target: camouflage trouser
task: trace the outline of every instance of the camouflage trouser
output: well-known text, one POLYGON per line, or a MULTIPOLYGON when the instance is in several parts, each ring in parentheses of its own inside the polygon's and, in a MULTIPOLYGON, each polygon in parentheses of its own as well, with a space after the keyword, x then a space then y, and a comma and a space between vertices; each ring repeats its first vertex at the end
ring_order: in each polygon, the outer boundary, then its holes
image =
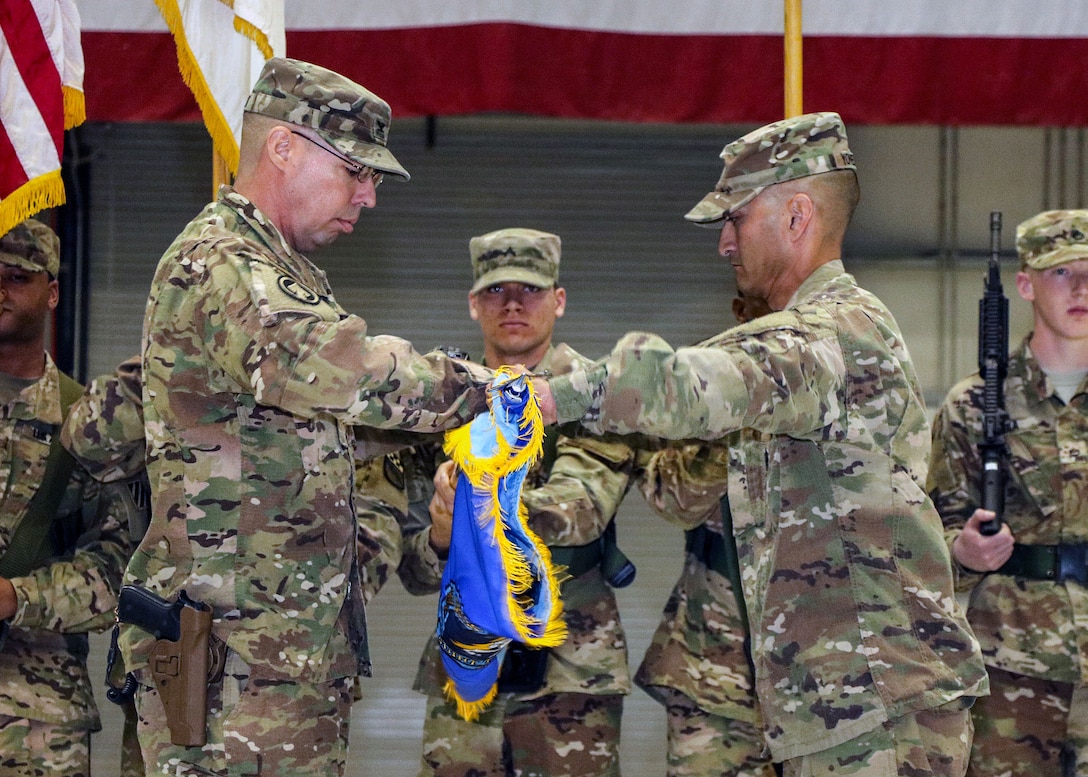
POLYGON ((784 777, 963 777, 966 771, 971 743, 972 724, 969 710, 964 708, 963 699, 942 706, 894 718, 876 729, 832 748, 785 761, 783 767, 784 777))
POLYGON ((229 649, 222 681, 208 686, 207 743, 202 747, 185 747, 171 744, 162 703, 156 689, 141 684, 137 692, 138 734, 148 774, 179 775, 199 775, 300 777, 344 775, 354 678, 349 677, 316 684, 296 683, 251 676, 249 667, 229 649))
POLYGON ((520 701, 509 694, 500 694, 475 722, 465 722, 456 713, 456 706, 439 697, 428 697, 421 762, 420 777, 564 777, 618 777, 620 729, 623 701, 622 695, 597 696, 573 693, 555 693, 536 699, 520 701))
POLYGON ((776 772, 769 755, 764 753, 765 745, 761 731, 751 724, 706 712, 701 709, 687 696, 679 691, 662 689, 660 694, 665 701, 667 720, 667 777, 775 777, 776 772))
POLYGON ((145 768, 137 734, 138 718, 134 701, 129 701, 121 706, 124 719, 122 733, 120 765, 120 777, 145 777, 145 768))
POLYGON ((90 732, 85 726, 75 727, 0 715, 0 777, 88 777, 90 770, 90 732))
POLYGON ((1088 774, 1088 689, 1068 683, 1053 682, 989 668, 991 695, 980 699, 972 711, 975 725, 975 736, 969 774, 984 775, 1047 777, 1088 774))

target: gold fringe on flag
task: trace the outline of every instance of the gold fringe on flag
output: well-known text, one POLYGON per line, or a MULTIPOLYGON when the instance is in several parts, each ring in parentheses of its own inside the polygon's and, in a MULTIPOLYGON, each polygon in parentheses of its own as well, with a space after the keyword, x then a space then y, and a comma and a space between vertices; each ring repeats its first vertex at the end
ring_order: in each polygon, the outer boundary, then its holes
MULTIPOLYGON (((567 635, 557 577, 548 548, 528 526, 528 512, 518 494, 517 504, 502 505, 499 492, 503 479, 533 465, 543 454, 543 423, 538 402, 530 380, 525 380, 528 395, 518 426, 518 440, 508 441, 498 429, 490 456, 476 456, 472 447, 472 423, 446 433, 445 451, 458 466, 464 479, 458 486, 471 485, 474 492, 471 502, 479 530, 498 552, 502 579, 506 581, 505 601, 492 603, 493 610, 504 615, 507 626, 502 638, 487 644, 457 645, 466 652, 478 652, 481 661, 502 659, 493 656, 514 638, 533 648, 553 647, 563 643, 567 635), (542 576, 547 583, 547 619, 542 622, 543 608, 533 597, 542 576), (512 540, 511 535, 529 541, 531 551, 512 540)), ((476 720, 497 695, 497 683, 481 698, 469 701, 462 697, 453 679, 448 679, 443 688, 446 698, 456 704, 458 716, 468 721, 476 720)), ((516 380, 520 376, 508 367, 497 369, 493 392, 501 391, 501 378, 516 380)), ((472 620, 462 612, 459 619, 463 624, 472 620)), ((493 398, 492 405, 501 400, 493 398)))
POLYGON ((180 10, 175 0, 155 0, 175 41, 180 71, 184 81, 193 93, 216 151, 223 159, 232 175, 237 173, 240 152, 229 123, 218 106, 186 38, 180 10))
POLYGON ((455 683, 448 678, 442 688, 447 701, 455 704, 458 715, 467 722, 472 722, 478 719, 480 715, 495 698, 498 692, 497 685, 493 686, 483 698, 470 702, 465 700, 458 694, 455 683))
POLYGON ((266 34, 257 27, 247 20, 239 16, 235 16, 234 21, 234 27, 236 31, 252 40, 266 60, 274 57, 274 52, 266 34))
POLYGON ((0 201, 0 235, 5 234, 21 222, 45 209, 62 205, 65 201, 65 192, 60 169, 33 178, 0 201))
MULTIPOLYGON (((528 429, 529 436, 523 447, 518 451, 501 434, 497 435, 497 449, 491 457, 483 458, 473 455, 471 444, 471 424, 447 432, 445 447, 446 452, 477 491, 487 494, 486 511, 478 517, 480 528, 489 531, 499 550, 509 584, 510 598, 506 604, 509 616, 521 642, 533 647, 550 647, 560 645, 566 638, 567 628, 562 616, 562 602, 559 595, 559 585, 552 565, 550 550, 528 526, 528 512, 519 498, 516 517, 540 557, 550 593, 550 616, 541 635, 534 635, 530 629, 542 625, 527 612, 524 597, 534 582, 529 560, 508 538, 505 531, 509 518, 504 518, 498 494, 501 478, 524 466, 530 466, 541 457, 543 450, 543 423, 539 406, 531 380, 525 380, 529 395, 524 414, 519 422, 522 436, 528 429)), ((509 367, 502 367, 496 371, 496 376, 519 377, 509 367)))
POLYGON ((86 121, 86 113, 84 92, 74 87, 62 86, 64 116, 65 118, 64 129, 67 130, 80 125, 86 121))

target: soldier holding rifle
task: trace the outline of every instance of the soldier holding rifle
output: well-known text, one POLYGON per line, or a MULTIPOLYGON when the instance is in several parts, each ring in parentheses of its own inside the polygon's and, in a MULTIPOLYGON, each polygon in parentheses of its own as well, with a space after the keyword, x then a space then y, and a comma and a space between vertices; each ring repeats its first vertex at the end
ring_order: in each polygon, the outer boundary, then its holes
POLYGON ((1033 330, 1007 359, 1001 404, 1009 419, 997 431, 1002 433, 1000 513, 985 509, 983 466, 987 457, 985 375, 970 376, 951 390, 935 418, 928 489, 942 516, 957 571, 958 588, 971 591, 968 618, 983 648, 992 692, 973 706, 975 734, 969 774, 1054 776, 1088 773, 1088 699, 1083 658, 1088 652, 1088 551, 1088 340, 1088 210, 1045 211, 1019 225, 1016 242, 1021 266, 1015 281, 1020 296, 1032 304, 1033 330))

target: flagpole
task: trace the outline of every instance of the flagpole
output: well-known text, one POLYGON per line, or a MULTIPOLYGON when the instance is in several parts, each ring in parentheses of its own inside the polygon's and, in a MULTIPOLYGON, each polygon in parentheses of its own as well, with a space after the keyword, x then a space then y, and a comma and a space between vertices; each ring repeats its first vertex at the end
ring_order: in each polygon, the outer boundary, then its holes
POLYGON ((229 169, 225 159, 219 152, 213 149, 212 168, 213 189, 212 196, 212 200, 218 199, 218 191, 221 185, 231 183, 231 177, 229 169))
POLYGON ((785 94, 785 118, 803 114, 802 85, 802 0, 784 0, 784 50, 785 72, 784 76, 785 94))

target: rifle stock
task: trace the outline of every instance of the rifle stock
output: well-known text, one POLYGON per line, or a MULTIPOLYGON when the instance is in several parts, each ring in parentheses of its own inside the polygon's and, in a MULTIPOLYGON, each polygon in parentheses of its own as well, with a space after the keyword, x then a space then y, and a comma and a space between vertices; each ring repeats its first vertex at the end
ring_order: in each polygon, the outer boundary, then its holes
POLYGON ((1004 385, 1008 363, 1008 300, 1002 289, 999 263, 1002 214, 998 210, 990 213, 991 251, 983 298, 979 301, 979 343, 978 364, 983 383, 983 438, 978 447, 982 464, 981 483, 981 507, 996 513, 996 519, 981 524, 980 532, 988 536, 997 534, 1001 529, 1004 506, 1006 444, 1005 435, 1009 425, 1004 400, 1004 385))

